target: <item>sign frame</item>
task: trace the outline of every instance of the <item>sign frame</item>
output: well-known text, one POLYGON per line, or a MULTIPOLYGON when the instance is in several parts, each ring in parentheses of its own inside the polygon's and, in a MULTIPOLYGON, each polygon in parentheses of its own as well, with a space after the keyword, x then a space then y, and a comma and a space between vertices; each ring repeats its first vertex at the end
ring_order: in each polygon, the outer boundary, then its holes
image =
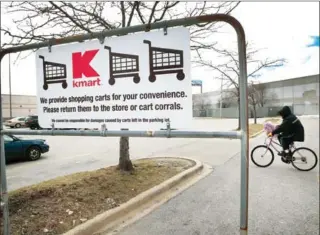
MULTIPOLYGON (((165 131, 157 131, 153 132, 147 131, 131 131, 127 130, 113 131, 102 129, 101 133, 98 131, 73 131, 49 130, 32 131, 12 130, 3 130, 2 113, 2 102, 0 102, 0 118, 1 142, 0 146, 1 158, 0 164, 1 176, 1 208, 3 211, 3 235, 10 235, 8 200, 6 172, 3 134, 36 135, 78 136, 102 136, 107 137, 111 136, 126 137, 135 137, 184 138, 225 138, 240 139, 241 144, 240 187, 240 234, 243 235, 247 234, 248 226, 248 216, 249 158, 248 119, 247 84, 246 42, 244 29, 237 19, 227 14, 212 14, 193 17, 158 22, 150 24, 139 25, 94 33, 79 35, 56 39, 52 39, 44 42, 5 48, 0 50, 0 65, 4 56, 8 54, 13 53, 46 47, 50 50, 52 46, 65 44, 75 42, 80 42, 96 38, 102 41, 107 37, 126 34, 163 28, 166 33, 168 27, 187 26, 221 21, 227 23, 233 27, 237 34, 239 65, 240 117, 240 131, 223 132, 187 131, 182 131, 172 130, 169 128, 165 131)), ((0 98, 1 96, 1 82, 0 84, 0 98)))

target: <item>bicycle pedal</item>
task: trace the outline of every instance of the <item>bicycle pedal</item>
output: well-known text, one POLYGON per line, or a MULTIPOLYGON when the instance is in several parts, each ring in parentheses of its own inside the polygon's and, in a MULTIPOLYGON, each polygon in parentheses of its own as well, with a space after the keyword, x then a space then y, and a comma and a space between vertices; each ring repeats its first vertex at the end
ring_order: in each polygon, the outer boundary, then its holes
POLYGON ((282 155, 281 159, 284 163, 289 164, 292 162, 285 157, 283 156, 282 155))
POLYGON ((289 157, 291 158, 286 158, 286 160, 289 164, 290 163, 293 161, 293 158, 289 157))

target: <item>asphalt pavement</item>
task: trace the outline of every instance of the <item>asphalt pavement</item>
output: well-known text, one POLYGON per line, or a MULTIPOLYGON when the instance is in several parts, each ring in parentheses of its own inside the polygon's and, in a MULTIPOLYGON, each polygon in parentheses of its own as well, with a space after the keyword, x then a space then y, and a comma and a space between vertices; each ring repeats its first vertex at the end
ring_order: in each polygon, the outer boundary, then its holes
MULTIPOLYGON (((46 139, 50 146, 50 151, 44 154, 40 160, 33 162, 22 162, 7 165, 7 173, 8 187, 9 191, 25 186, 37 183, 60 176, 82 171, 93 170, 108 166, 117 164, 119 152, 119 138, 86 137, 80 136, 71 137, 65 136, 21 136, 24 138, 37 138, 46 139)), ((240 140, 216 139, 190 139, 130 138, 130 149, 131 159, 150 157, 167 156, 190 157, 209 164, 213 166, 221 165, 240 149, 240 140), (216 148, 220 149, 218 153, 211 150, 216 148)), ((188 129, 199 130, 229 131, 237 127, 237 119, 194 119, 193 124, 194 125, 188 129)))
MULTIPOLYGON (((145 138, 130 138, 130 151, 132 159, 148 157, 167 156, 191 157, 213 166, 213 173, 136 223, 119 234, 124 235, 148 235, 152 234, 199 235, 218 235, 239 234, 240 196, 240 141, 224 139, 167 139, 145 138)), ((310 235, 319 234, 319 167, 310 172, 299 172, 290 165, 286 165, 278 157, 270 168, 262 169, 250 164, 249 230, 249 234, 260 235, 274 234, 289 235, 310 235)), ((92 170, 118 163, 118 138, 83 137, 45 136, 24 136, 24 138, 45 138, 49 143, 51 148, 49 153, 45 154, 38 162, 24 162, 7 165, 7 176, 9 190, 36 183, 63 175, 81 171, 92 170)), ((227 131, 234 129, 237 125, 237 119, 195 119, 190 129, 201 130, 227 131)), ((306 143, 299 144, 312 148, 319 155, 319 117, 301 118, 306 128, 306 143)), ((264 136, 262 135, 250 141, 251 148, 263 142, 264 136)))
MULTIPOLYGON (((224 163, 215 167, 213 173, 143 218, 118 233, 120 235, 148 235, 152 234, 163 235, 231 235, 239 234, 240 229, 240 154, 233 155, 231 150, 229 159, 224 163)), ((267 168, 258 168, 250 162, 249 175, 249 213, 248 234, 253 235, 319 235, 319 165, 313 170, 309 172, 301 172, 295 169, 291 165, 283 164, 277 155, 274 164, 267 168)), ((319 119, 309 119, 302 119, 306 130, 306 141, 296 145, 312 148, 319 157, 319 119)), ((224 150, 224 146, 216 146, 205 149, 199 149, 199 153, 210 151, 213 156, 224 150)), ((250 148, 262 143, 265 137, 261 135, 250 142, 250 148)))

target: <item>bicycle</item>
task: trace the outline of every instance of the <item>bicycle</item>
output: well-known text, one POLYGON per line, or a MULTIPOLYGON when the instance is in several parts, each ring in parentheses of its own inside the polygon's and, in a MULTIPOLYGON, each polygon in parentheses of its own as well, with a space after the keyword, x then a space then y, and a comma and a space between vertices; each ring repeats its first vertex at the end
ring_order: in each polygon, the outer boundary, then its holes
MULTIPOLYGON (((285 163, 289 164, 291 163, 295 169, 302 171, 310 171, 316 167, 318 162, 318 159, 316 153, 312 150, 306 147, 295 147, 294 143, 292 143, 289 148, 289 156, 291 156, 293 160, 289 161, 288 161, 286 157, 282 156, 281 155, 281 160, 285 163), (301 154, 299 153, 303 151, 309 152, 310 156, 313 156, 315 163, 309 168, 304 169, 298 166, 298 163, 300 159, 302 164, 307 164, 308 162, 306 156, 306 154, 301 154), (297 156, 294 155, 296 154, 297 156)), ((273 163, 274 159, 274 153, 271 148, 273 148, 278 154, 279 156, 282 151, 282 147, 281 144, 277 141, 274 140, 274 136, 271 136, 266 138, 264 143, 263 145, 259 145, 252 149, 251 154, 251 159, 254 164, 259 167, 264 167, 264 168, 269 166, 273 163), (263 154, 259 157, 264 158, 267 153, 271 153, 271 161, 264 165, 260 164, 257 163, 257 159, 254 154, 258 150, 262 150, 260 149, 265 149, 263 154), (278 145, 280 147, 280 151, 276 146, 274 145, 278 145)))

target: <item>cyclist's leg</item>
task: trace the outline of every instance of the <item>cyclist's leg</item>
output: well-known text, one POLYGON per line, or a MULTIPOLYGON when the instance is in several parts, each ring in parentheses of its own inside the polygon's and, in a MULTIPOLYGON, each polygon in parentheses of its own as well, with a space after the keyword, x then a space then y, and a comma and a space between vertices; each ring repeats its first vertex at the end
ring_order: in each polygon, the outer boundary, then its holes
POLYGON ((284 137, 281 138, 283 150, 285 151, 289 150, 290 142, 290 138, 284 137))
POLYGON ((282 134, 278 134, 277 138, 278 138, 279 143, 281 144, 281 140, 282 134))
POLYGON ((290 149, 289 148, 290 146, 293 142, 293 136, 291 135, 289 136, 282 136, 281 140, 284 153, 284 155, 289 161, 289 157, 290 158, 292 157, 290 153, 289 154, 290 149))
POLYGON ((280 133, 277 137, 279 142, 283 149, 282 152, 278 153, 279 156, 285 156, 285 151, 284 153, 285 148, 284 147, 285 143, 283 143, 283 135, 281 134, 280 133))

